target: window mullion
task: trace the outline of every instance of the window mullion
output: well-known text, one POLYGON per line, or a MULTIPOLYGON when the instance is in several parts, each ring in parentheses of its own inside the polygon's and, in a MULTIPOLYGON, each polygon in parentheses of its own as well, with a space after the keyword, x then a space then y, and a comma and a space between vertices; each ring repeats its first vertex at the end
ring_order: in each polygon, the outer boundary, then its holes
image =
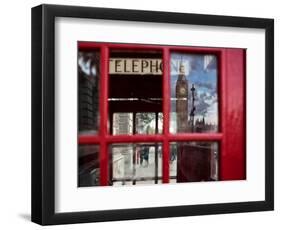
POLYGON ((169 135, 169 141, 219 141, 223 139, 223 133, 179 133, 174 135, 172 134, 169 135))
POLYGON ((107 129, 108 109, 108 72, 109 54, 109 50, 107 46, 103 45, 102 47, 101 45, 101 61, 100 65, 101 69, 100 88, 100 185, 104 186, 108 185, 108 154, 106 142, 107 129))
POLYGON ((162 80, 163 88, 163 133, 164 137, 163 146, 163 162, 162 160, 163 168, 162 166, 163 173, 162 171, 163 177, 163 183, 169 183, 169 123, 170 115, 169 117, 170 103, 170 85, 169 87, 170 79, 170 52, 168 48, 163 48, 163 82, 162 80))

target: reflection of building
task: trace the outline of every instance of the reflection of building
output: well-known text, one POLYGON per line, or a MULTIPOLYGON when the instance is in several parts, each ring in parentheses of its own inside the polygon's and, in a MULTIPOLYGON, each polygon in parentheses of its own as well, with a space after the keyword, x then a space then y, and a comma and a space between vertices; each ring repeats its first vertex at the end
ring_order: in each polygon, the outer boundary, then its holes
POLYGON ((132 177, 133 169, 133 151, 132 147, 128 146, 124 145, 126 146, 114 147, 112 149, 112 154, 113 180, 121 180, 123 179, 132 177))
POLYGON ((98 145, 80 145, 79 148, 79 162, 78 160, 79 168, 79 172, 78 183, 79 187, 88 186, 95 186, 99 185, 100 170, 99 169, 99 162, 98 157, 99 149, 98 145))
POLYGON ((204 55, 204 70, 207 71, 211 69, 216 68, 216 59, 214 55, 204 55))
POLYGON ((79 85, 79 130, 88 130, 93 129, 94 121, 93 106, 94 102, 93 93, 93 84, 89 78, 89 77, 82 73, 81 72, 79 79, 80 82, 79 85))
MULTIPOLYGON (((97 64, 99 61, 99 52, 93 52, 89 53, 80 51, 78 54, 78 128, 79 132, 92 132, 96 133, 98 130, 98 109, 99 101, 98 103, 99 95, 98 87, 99 79, 99 68, 97 64)), ((79 145, 79 170, 78 185, 82 187, 83 186, 94 186, 99 185, 100 170, 99 169, 99 149, 98 145, 79 145)))
POLYGON ((122 134, 132 134, 132 113, 114 113, 113 116, 113 135, 122 134))
POLYGON ((188 131, 188 82, 186 79, 185 74, 184 65, 181 64, 180 66, 178 78, 176 84, 176 102, 177 122, 177 132, 179 133, 188 131))
POLYGON ((80 52, 79 55, 78 76, 79 84, 78 93, 79 91, 78 101, 79 111, 78 115, 79 125, 79 131, 87 131, 91 130, 96 132, 98 128, 98 90, 99 74, 96 63, 97 63, 99 58, 97 53, 87 54, 89 53, 80 52), (95 72, 92 70, 95 69, 95 72))
POLYGON ((214 124, 209 123, 205 122, 205 118, 204 117, 200 120, 201 119, 196 119, 194 126, 194 131, 198 133, 203 133, 214 132, 212 131, 216 130, 217 126, 214 124))

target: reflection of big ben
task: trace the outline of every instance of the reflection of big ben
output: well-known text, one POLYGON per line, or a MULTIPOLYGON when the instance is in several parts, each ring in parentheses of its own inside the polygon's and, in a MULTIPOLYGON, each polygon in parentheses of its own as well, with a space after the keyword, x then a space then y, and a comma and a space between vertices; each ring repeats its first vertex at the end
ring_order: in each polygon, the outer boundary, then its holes
MULTIPOLYGON (((176 103, 177 125, 177 133, 183 133, 188 131, 188 83, 185 76, 185 72, 184 65, 181 63, 180 65, 178 78, 176 84, 176 103)), ((189 180, 187 178, 188 174, 188 167, 186 163, 186 161, 188 154, 188 146, 185 146, 183 143, 179 142, 177 148, 177 157, 178 155, 177 163, 177 182, 185 182, 189 180)))
POLYGON ((186 80, 185 73, 184 65, 181 63, 180 65, 178 78, 176 84, 176 103, 177 123, 177 133, 186 132, 188 131, 188 85, 188 81, 186 80))

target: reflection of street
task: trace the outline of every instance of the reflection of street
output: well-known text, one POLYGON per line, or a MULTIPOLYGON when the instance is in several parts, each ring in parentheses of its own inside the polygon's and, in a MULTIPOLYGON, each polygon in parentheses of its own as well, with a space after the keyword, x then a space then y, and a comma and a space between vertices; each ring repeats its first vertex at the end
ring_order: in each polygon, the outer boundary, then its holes
POLYGON ((177 173, 177 158, 175 154, 175 157, 171 160, 170 161, 170 165, 169 163, 170 171, 169 169, 170 175, 170 182, 176 182, 176 178, 175 180, 177 173), (175 179, 172 179, 173 178, 175 179))
POLYGON ((150 146, 146 145, 141 146, 137 146, 123 147, 113 148, 113 185, 121 185, 144 184, 148 184, 161 183, 162 169, 162 156, 159 154, 155 154, 155 145, 150 146), (132 150, 135 149, 135 152, 132 150))
MULTIPOLYGON (((134 179, 138 179, 148 177, 154 177, 155 175, 155 152, 153 151, 149 151, 148 157, 148 161, 146 162, 139 163, 135 164, 135 174, 134 179)), ((158 157, 158 176, 162 174, 162 166, 161 161, 162 163, 162 159, 159 155, 158 157)))
MULTIPOLYGON (((116 145, 112 148, 112 158, 113 162, 112 167, 112 183, 114 186, 118 185, 153 184, 162 183, 162 149, 160 144, 122 144, 116 145), (156 149, 158 149, 158 154, 156 154, 156 149)), ((218 169, 217 164, 217 143, 187 142, 189 143, 183 142, 179 147, 179 143, 172 143, 170 147, 169 170, 169 174, 170 178, 169 183, 176 183, 194 181, 204 181, 217 180, 218 169), (184 150, 179 157, 177 149, 184 146, 184 150)))

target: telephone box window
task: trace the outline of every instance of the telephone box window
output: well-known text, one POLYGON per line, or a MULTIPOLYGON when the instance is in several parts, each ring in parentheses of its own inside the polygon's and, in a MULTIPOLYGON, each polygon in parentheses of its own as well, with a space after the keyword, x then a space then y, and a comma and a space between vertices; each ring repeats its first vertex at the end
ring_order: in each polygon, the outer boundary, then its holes
POLYGON ((78 186, 81 187, 94 186, 98 186, 99 184, 100 171, 99 166, 99 146, 97 145, 79 145, 78 150, 78 164, 79 168, 78 179, 78 186))
POLYGON ((215 55, 209 55, 177 53, 171 53, 171 73, 170 77, 171 97, 170 133, 176 133, 197 132, 199 133, 218 132, 218 104, 217 81, 217 59, 215 55))
POLYGON ((214 181, 218 180, 218 167, 219 151, 217 142, 178 142, 170 144, 170 182, 175 183, 189 182, 210 181, 214 181))
POLYGON ((163 114, 161 113, 136 113, 136 133, 139 134, 161 134, 163 130, 162 131, 163 121, 163 114))
POLYGON ((163 123, 161 121, 162 105, 162 53, 155 50, 126 50, 114 49, 110 52, 109 69, 109 97, 108 101, 109 105, 110 121, 111 133, 114 135, 118 135, 125 134, 114 129, 124 129, 129 135, 140 134, 155 134, 162 130, 163 123))
POLYGON ((114 113, 113 116, 113 125, 112 123, 113 129, 113 135, 121 135, 130 134, 130 136, 133 132, 133 114, 131 113, 114 113))
POLYGON ((162 162, 161 143, 139 143, 137 144, 112 144, 109 149, 109 154, 112 159, 112 163, 108 166, 112 167, 112 179, 111 184, 114 186, 128 185, 149 184, 154 184, 161 183, 162 171, 162 162))
POLYGON ((100 58, 100 54, 98 50, 92 51, 91 52, 87 51, 82 51, 82 50, 78 52, 78 103, 79 111, 78 115, 79 125, 79 133, 88 133, 97 134, 99 127, 99 90, 100 68, 100 64, 99 66, 100 58))

